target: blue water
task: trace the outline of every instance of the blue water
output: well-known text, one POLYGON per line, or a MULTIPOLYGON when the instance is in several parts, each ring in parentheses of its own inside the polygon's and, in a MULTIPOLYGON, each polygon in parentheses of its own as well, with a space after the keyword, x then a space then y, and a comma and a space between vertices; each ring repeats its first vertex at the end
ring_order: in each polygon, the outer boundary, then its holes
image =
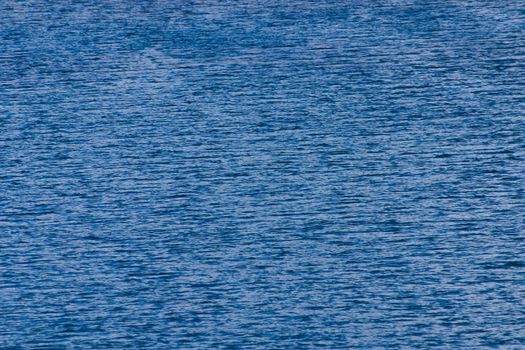
POLYGON ((523 1, 235 1, 3 0, 0 4, 0 349, 422 349, 525 348, 525 9, 523 1))

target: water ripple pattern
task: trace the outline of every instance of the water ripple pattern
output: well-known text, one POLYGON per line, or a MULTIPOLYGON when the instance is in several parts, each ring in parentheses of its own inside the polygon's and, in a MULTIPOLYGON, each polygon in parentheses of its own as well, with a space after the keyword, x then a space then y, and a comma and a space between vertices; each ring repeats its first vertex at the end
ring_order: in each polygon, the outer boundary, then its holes
POLYGON ((522 0, 481 1, 475 0, 290 1, 82 0, 2 0, 0 10, 0 349, 494 349, 525 349, 525 8, 522 0))

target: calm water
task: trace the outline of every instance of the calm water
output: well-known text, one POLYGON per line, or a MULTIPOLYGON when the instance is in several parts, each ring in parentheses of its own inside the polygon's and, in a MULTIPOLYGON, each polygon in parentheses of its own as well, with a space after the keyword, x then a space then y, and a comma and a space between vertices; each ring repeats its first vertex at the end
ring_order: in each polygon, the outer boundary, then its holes
POLYGON ((0 7, 0 349, 270 349, 525 348, 525 7, 523 1, 278 1, 27 1, 3 0, 0 7))

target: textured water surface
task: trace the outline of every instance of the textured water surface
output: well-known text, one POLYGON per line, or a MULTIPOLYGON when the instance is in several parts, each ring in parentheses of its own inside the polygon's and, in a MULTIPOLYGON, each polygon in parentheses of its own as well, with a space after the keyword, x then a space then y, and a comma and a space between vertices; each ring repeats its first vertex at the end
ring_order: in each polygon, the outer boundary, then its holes
POLYGON ((0 1, 0 348, 5 349, 237 349, 270 349, 525 348, 525 9, 523 1, 241 1, 28 1, 0 1))

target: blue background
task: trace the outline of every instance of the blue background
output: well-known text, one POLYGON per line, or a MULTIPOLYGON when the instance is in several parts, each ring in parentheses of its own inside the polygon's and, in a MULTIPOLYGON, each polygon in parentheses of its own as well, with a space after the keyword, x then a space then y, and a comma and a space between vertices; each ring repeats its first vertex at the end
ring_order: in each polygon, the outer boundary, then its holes
POLYGON ((5 349, 192 349, 300 349, 495 348, 525 348, 525 11, 523 1, 204 1, 5 1, 0 2, 0 348, 5 349))

